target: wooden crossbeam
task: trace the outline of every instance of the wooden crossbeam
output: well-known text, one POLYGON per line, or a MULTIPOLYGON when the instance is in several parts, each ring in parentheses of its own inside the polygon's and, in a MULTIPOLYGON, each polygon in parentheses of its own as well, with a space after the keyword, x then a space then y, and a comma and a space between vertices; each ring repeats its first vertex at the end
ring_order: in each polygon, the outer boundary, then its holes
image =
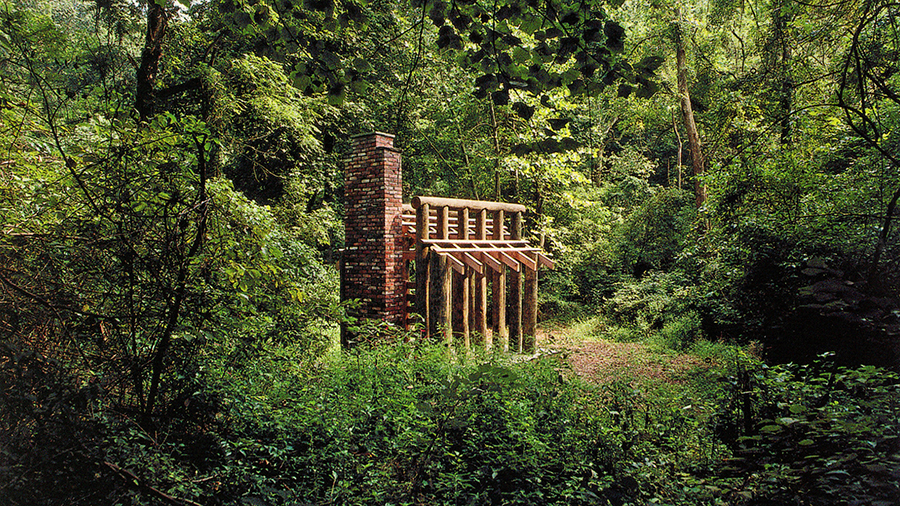
MULTIPOLYGON (((479 274, 483 274, 484 270, 484 265, 469 252, 460 252, 461 260, 479 274)), ((453 253, 457 253, 453 250, 449 250, 453 253)))
POLYGON ((520 262, 528 269, 533 270, 537 268, 537 262, 526 254, 525 252, 516 249, 511 251, 510 250, 510 255, 516 258, 520 262))
POLYGON ((462 208, 467 207, 474 210, 479 210, 484 209, 490 211, 524 212, 526 210, 525 206, 518 204, 487 201, 481 201, 435 197, 416 196, 411 200, 411 207, 418 209, 424 204, 436 207, 444 206, 454 208, 462 208))
POLYGON ((455 257, 452 253, 444 251, 439 251, 438 254, 444 256, 448 259, 453 270, 461 274, 465 274, 465 264, 460 260, 455 257))
POLYGON ((493 250, 489 253, 496 253, 500 261, 518 273, 520 270, 520 263, 515 259, 506 253, 501 249, 496 249, 498 250, 493 250))
POLYGON ((482 252, 478 254, 482 262, 492 269, 493 271, 498 272, 502 271, 502 264, 487 253, 482 252))
POLYGON ((541 265, 549 269, 555 269, 555 263, 548 257, 539 251, 537 254, 538 260, 541 265))
POLYGON ((539 248, 531 247, 503 247, 502 245, 496 246, 488 244, 478 244, 471 247, 466 247, 464 242, 455 244, 438 245, 432 246, 437 250, 449 250, 456 251, 479 252, 499 252, 512 253, 516 252, 525 253, 531 253, 540 252, 539 248))
POLYGON ((521 245, 526 245, 531 244, 526 240, 509 240, 505 239, 501 240, 488 239, 484 240, 478 239, 433 239, 429 238, 423 240, 425 243, 439 245, 443 243, 470 244, 506 245, 512 246, 521 245))
POLYGON ((494 261, 487 261, 492 269, 499 270, 500 264, 504 264, 520 273, 521 265, 530 270, 535 270, 539 265, 551 269, 555 268, 555 263, 548 257, 542 253, 540 249, 533 247, 524 247, 506 246, 506 244, 527 244, 527 241, 465 241, 443 240, 428 240, 423 242, 432 246, 434 252, 458 254, 460 259, 469 254, 469 258, 460 261, 475 268, 480 274, 484 271, 478 269, 478 259, 470 254, 481 254, 482 258, 486 255, 494 261))

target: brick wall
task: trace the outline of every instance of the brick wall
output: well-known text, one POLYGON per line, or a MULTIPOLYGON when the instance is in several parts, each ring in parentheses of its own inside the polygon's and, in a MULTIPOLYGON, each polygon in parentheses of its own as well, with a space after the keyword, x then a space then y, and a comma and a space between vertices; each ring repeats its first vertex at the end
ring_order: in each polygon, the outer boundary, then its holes
POLYGON ((345 165, 345 247, 342 258, 342 300, 356 299, 360 301, 358 316, 400 323, 403 317, 404 289, 401 268, 401 211, 402 185, 400 152, 393 147, 394 135, 375 132, 352 137, 352 154, 345 165))

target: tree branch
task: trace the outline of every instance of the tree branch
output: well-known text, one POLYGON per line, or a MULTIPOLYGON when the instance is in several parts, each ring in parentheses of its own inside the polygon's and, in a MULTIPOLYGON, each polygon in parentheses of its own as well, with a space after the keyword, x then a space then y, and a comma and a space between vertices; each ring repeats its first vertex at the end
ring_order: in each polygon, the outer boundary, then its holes
POLYGON ((132 472, 122 468, 108 461, 104 461, 103 464, 121 476, 128 485, 139 489, 145 491, 169 504, 180 506, 186 505, 191 506, 204 506, 189 499, 177 498, 162 491, 150 485, 143 479, 132 472))

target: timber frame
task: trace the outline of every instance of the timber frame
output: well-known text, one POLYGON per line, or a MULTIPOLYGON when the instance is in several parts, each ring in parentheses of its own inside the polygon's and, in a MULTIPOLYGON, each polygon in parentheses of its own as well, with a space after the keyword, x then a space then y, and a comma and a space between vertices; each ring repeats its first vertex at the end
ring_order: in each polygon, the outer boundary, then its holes
POLYGON ((415 312, 423 318, 426 336, 442 337, 448 344, 458 340, 468 349, 472 345, 500 347, 506 350, 527 353, 534 352, 537 317, 537 285, 539 268, 553 268, 555 263, 538 248, 532 246, 524 238, 522 229, 525 207, 518 204, 432 197, 414 197, 410 205, 404 204, 402 208, 402 228, 406 246, 403 257, 407 280, 409 277, 409 260, 415 261, 415 282, 406 284, 415 291, 407 298, 407 315, 412 304, 415 312))
MULTIPOLYGON (((535 346, 538 268, 553 268, 553 262, 537 248, 530 246, 522 234, 524 206, 516 204, 417 196, 407 206, 402 203, 402 168, 400 151, 394 147, 394 136, 383 132, 371 132, 350 137, 352 150, 345 162, 344 195, 346 201, 344 221, 345 243, 339 264, 341 301, 356 301, 348 309, 348 317, 377 320, 410 329, 410 312, 417 312, 424 322, 425 337, 442 338, 449 344, 476 345, 531 353, 535 346)), ((341 328, 341 345, 348 349, 356 340, 356 332, 344 324, 341 328)))

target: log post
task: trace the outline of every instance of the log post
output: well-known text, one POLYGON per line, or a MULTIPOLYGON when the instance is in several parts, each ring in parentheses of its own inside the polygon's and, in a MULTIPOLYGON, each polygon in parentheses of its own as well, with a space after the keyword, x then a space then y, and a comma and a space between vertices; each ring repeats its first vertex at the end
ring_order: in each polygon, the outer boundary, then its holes
POLYGON ((416 280, 415 296, 416 300, 416 311, 423 320, 425 336, 429 338, 431 329, 429 307, 429 249, 423 241, 429 239, 429 218, 430 208, 428 204, 423 204, 416 211, 416 254, 415 258, 416 280))
MULTIPOLYGON (((509 278, 510 276, 508 301, 509 349, 512 352, 519 352, 523 351, 522 320, 522 271, 526 270, 523 265, 519 271, 509 269, 509 278)), ((512 221, 510 233, 512 240, 520 240, 522 237, 522 212, 517 212, 512 215, 512 221)))
MULTIPOLYGON (((488 327, 487 324, 487 272, 480 273, 475 272, 472 278, 472 314, 472 318, 475 334, 475 344, 486 348, 487 344, 488 327)), ((474 240, 483 240, 487 238, 487 210, 482 209, 477 212, 475 219, 474 240)))
MULTIPOLYGON (((467 351, 470 345, 470 322, 469 318, 470 288, 470 280, 473 270, 467 266, 464 274, 453 271, 453 326, 455 338, 459 340, 467 351)), ((457 221, 457 237, 465 241, 469 238, 468 228, 469 214, 469 209, 465 207, 456 209, 457 221)))
MULTIPOLYGON (((492 312, 493 326, 492 347, 497 346, 504 350, 508 349, 508 336, 506 326, 506 268, 501 266, 500 271, 493 273, 492 280, 492 312)), ((492 236, 492 240, 504 240, 504 231, 503 223, 505 217, 503 209, 493 211, 492 236)))
POLYGON ((522 352, 530 354, 534 353, 536 344, 536 332, 538 301, 538 269, 536 265, 535 270, 528 269, 524 269, 524 292, 523 297, 524 301, 523 316, 523 339, 522 352))
MULTIPOLYGON (((431 254, 430 269, 431 269, 429 306, 430 312, 430 332, 433 337, 442 336, 447 345, 452 343, 451 298, 451 270, 449 261, 444 255, 436 254, 431 254)), ((449 235, 449 207, 442 206, 437 209, 437 239, 447 239, 449 235)))

